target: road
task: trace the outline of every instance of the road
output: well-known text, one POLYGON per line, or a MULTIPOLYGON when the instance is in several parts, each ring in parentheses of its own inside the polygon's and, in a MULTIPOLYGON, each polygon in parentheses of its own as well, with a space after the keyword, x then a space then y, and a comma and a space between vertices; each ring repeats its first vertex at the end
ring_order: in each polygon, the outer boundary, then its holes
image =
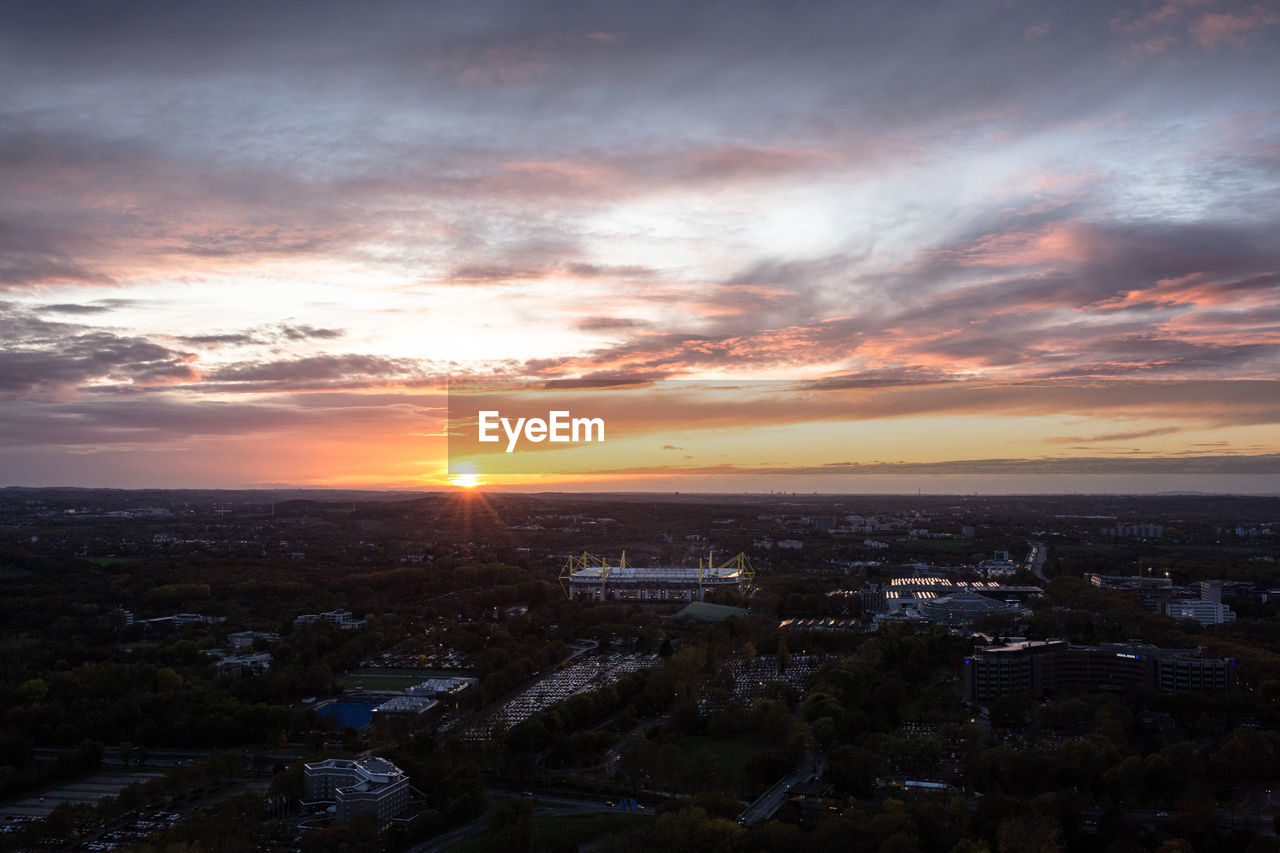
POLYGON ((480 818, 462 826, 440 835, 432 839, 409 848, 408 853, 434 853, 445 850, 470 837, 479 833, 485 829, 486 823, 485 818, 480 818))
MULTIPOLYGON (((538 794, 533 799, 536 805, 534 816, 567 815, 597 813, 616 813, 620 810, 600 800, 538 794)), ((487 823, 485 818, 479 818, 410 848, 408 853, 436 853, 447 849, 470 837, 486 830, 487 823)), ((500 789, 487 788, 486 795, 491 798, 496 797, 521 798, 523 793, 500 789)), ((651 810, 640 814, 653 814, 651 810)))
POLYGON ((1041 581, 1047 583, 1049 579, 1044 575, 1043 570, 1044 565, 1047 558, 1047 547, 1045 543, 1030 540, 1026 540, 1031 547, 1031 551, 1025 561, 1024 565, 1041 581))
POLYGON ((817 746, 812 746, 796 770, 776 783, 752 803, 739 815, 738 822, 749 826, 772 817, 785 800, 789 789, 812 776, 821 776, 823 760, 817 746))

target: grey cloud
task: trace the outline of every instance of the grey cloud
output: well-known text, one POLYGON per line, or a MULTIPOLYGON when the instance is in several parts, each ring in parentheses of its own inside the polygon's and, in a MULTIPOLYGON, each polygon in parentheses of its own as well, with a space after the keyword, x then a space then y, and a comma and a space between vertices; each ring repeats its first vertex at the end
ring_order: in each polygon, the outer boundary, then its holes
POLYGON ((1074 444, 1094 442, 1103 443, 1132 440, 1174 434, 1182 431, 1181 427, 1164 427, 1142 430, 1102 434, 1084 437, 1076 436, 1063 436, 1046 439, 1046 443, 1057 444, 1074 444))
POLYGON ((346 334, 344 329, 321 328, 306 324, 292 325, 280 324, 275 327, 281 336, 291 341, 310 340, 332 340, 340 338, 346 334))
POLYGON ((831 474, 843 473, 856 474, 889 473, 914 474, 1050 474, 1054 475, 1091 474, 1115 477, 1142 473, 1192 475, 1247 475, 1280 473, 1280 454, 1258 454, 1183 456, 1129 456, 1029 459, 982 459, 924 463, 885 462, 865 463, 831 463, 820 468, 804 468, 775 469, 780 473, 831 474))
POLYGON ((261 343, 262 341, 252 333, 244 332, 240 333, 219 333, 181 337, 177 339, 186 344, 196 346, 248 345, 261 343))
POLYGON ((48 304, 33 306, 32 310, 43 313, 67 314, 76 315, 90 315, 107 313, 137 304, 137 300, 118 298, 99 299, 91 303, 64 303, 48 304))
MULTIPOLYGON (((660 274, 652 268, 636 265, 612 265, 581 262, 562 263, 540 263, 482 264, 461 266, 451 271, 444 280, 456 284, 503 284, 529 280, 539 280, 548 278, 597 279, 620 280, 654 278, 660 274)), ((538 260, 549 260, 571 248, 565 242, 546 245, 521 246, 514 254, 524 253, 539 256, 538 260)))
POLYGON ((85 315, 106 313, 113 310, 110 306, 89 304, 61 303, 37 306, 35 310, 50 313, 73 314, 85 315))
POLYGON ((649 323, 632 318, 609 316, 594 316, 580 319, 574 322, 574 328, 584 331, 608 331, 628 329, 636 329, 648 327, 649 323))
POLYGON ((400 421, 420 421, 424 415, 405 398, 360 405, 349 403, 333 407, 310 399, 305 406, 293 400, 247 403, 189 399, 161 394, 142 395, 109 395, 89 401, 55 402, 12 401, 0 411, 0 431, 6 435, 8 447, 85 446, 162 442, 182 443, 192 438, 219 436, 233 437, 285 429, 290 430, 339 431, 361 425, 384 425, 400 421))
POLYGON ((0 393, 6 396, 55 393, 88 383, 97 382, 143 386, 196 381, 199 377, 192 365, 194 354, 168 348, 141 337, 122 336, 109 331, 80 326, 47 323, 20 313, 0 313, 4 344, 0 348, 0 393))
POLYGON ((201 388, 207 391, 232 390, 281 390, 358 388, 369 384, 388 383, 428 383, 432 372, 427 364, 415 359, 385 357, 361 354, 328 354, 301 358, 254 362, 239 362, 212 370, 206 376, 201 388))
POLYGON ((180 337, 179 340, 186 344, 196 346, 241 346, 266 345, 287 342, 299 342, 311 340, 336 340, 346 335, 345 330, 340 329, 316 327, 308 324, 277 323, 253 328, 238 332, 216 333, 180 337))
POLYGON ((640 265, 612 265, 578 262, 567 264, 563 270, 573 276, 580 278, 604 278, 617 279, 651 278, 659 276, 659 271, 652 268, 640 265))

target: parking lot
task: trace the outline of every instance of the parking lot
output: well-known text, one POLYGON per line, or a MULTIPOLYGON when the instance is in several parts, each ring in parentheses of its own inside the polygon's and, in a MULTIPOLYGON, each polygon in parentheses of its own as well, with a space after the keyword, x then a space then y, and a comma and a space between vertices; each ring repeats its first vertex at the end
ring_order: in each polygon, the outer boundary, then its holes
POLYGON ((505 730, 573 695, 598 689, 617 681, 627 674, 656 665, 658 658, 657 654, 643 655, 615 653, 604 657, 579 660, 559 671, 542 679, 519 695, 507 702, 485 720, 471 727, 464 736, 468 741, 485 741, 496 732, 505 730))
POLYGON ((160 771, 141 771, 132 773, 101 773, 77 779, 39 792, 25 798, 0 804, 0 815, 6 819, 16 817, 45 817, 58 805, 63 802, 96 804, 103 796, 117 796, 123 788, 136 781, 145 781, 163 776, 160 771))

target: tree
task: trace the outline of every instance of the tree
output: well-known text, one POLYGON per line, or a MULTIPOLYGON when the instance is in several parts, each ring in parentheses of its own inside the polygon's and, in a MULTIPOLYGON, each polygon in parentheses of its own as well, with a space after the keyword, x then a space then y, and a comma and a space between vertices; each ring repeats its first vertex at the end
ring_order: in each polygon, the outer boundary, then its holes
POLYGON ((532 803, 524 799, 506 798, 497 800, 490 809, 486 820, 488 829, 498 842, 498 848, 506 850, 524 850, 529 848, 532 838, 534 813, 532 803))
POLYGON ((1060 837, 1060 830, 1057 820, 1051 816, 1040 814, 1025 814, 1019 817, 1008 818, 1000 823, 997 834, 997 844, 999 853, 1060 853, 1063 849, 1060 837))

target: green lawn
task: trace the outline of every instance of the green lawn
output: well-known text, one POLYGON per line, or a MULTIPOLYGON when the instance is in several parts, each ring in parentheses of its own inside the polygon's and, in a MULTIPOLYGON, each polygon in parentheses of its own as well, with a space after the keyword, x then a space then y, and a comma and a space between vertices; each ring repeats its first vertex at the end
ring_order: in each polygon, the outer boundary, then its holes
POLYGON ((338 684, 346 689, 358 688, 369 690, 399 691, 420 683, 428 678, 457 676, 457 672, 447 672, 423 669, 388 668, 384 669, 362 668, 351 673, 337 677, 338 684))
MULTIPOLYGON (((586 843, 607 834, 632 828, 647 819, 645 814, 619 812, 591 814, 542 816, 534 818, 533 850, 573 850, 586 843)), ((453 846, 450 850, 460 853, 509 853, 494 834, 486 830, 453 846)))
POLYGON ((0 567, 0 581, 7 580, 15 580, 30 576, 31 572, 24 569, 8 567, 0 567))
POLYGON ((730 737, 716 737, 700 735, 680 737, 677 743, 685 759, 690 760, 704 751, 709 752, 715 759, 717 771, 717 789, 726 791, 739 790, 745 785, 745 769, 748 762, 758 754, 770 748, 771 744, 758 740, 730 737))

